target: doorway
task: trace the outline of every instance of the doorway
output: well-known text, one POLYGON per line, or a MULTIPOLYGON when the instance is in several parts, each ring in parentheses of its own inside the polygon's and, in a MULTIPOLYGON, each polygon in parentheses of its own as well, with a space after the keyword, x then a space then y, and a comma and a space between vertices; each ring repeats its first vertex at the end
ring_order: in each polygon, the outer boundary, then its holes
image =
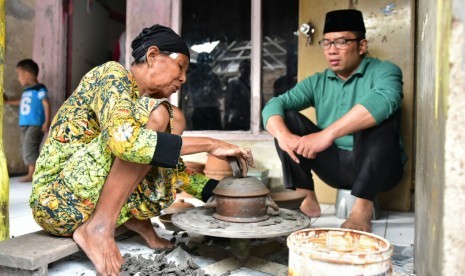
POLYGON ((80 1, 68 0, 68 35, 67 58, 66 95, 68 96, 75 90, 83 76, 91 69, 108 61, 113 60, 118 61, 121 54, 120 40, 124 36, 126 27, 126 0, 95 0, 80 1))

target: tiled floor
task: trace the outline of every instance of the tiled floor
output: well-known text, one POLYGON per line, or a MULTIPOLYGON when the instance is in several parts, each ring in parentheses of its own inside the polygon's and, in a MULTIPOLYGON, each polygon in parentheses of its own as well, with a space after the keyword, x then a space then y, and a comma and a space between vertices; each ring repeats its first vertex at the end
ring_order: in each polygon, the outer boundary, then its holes
MULTIPOLYGON (((402 246, 412 245, 414 241, 414 213, 392 212, 381 211, 380 218, 377 220, 373 221, 372 233, 387 239, 392 244, 402 246)), ((338 227, 345 221, 342 219, 338 219, 335 215, 335 210, 334 205, 322 205, 322 216, 312 220, 311 227, 338 227)))
MULTIPOLYGON (((31 183, 18 183, 18 177, 12 177, 10 180, 10 207, 9 211, 10 219, 10 236, 17 236, 40 230, 40 228, 34 221, 28 204, 28 200, 31 190, 31 183)), ((386 239, 393 245, 402 246, 412 246, 414 241, 414 213, 388 212, 381 212, 380 219, 373 222, 373 233, 386 239)), ((92 265, 82 253, 55 263, 49 269, 49 275, 95 275, 92 265)), ((339 227, 344 220, 335 217, 334 205, 322 205, 322 215, 318 218, 312 220, 311 227, 339 227)), ((153 251, 142 245, 139 237, 134 237, 118 243, 123 254, 127 252, 137 252, 137 254, 149 254, 153 251)), ((235 276, 246 275, 269 275, 243 268, 230 274, 235 276)), ((170 235, 169 231, 159 228, 161 236, 170 235)))

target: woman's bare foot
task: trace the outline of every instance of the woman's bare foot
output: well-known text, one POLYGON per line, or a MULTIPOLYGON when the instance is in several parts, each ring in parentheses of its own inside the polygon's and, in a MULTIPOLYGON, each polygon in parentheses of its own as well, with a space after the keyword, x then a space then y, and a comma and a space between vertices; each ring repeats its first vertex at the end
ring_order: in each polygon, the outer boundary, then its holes
POLYGON ((175 246, 171 242, 165 239, 158 236, 153 227, 150 220, 139 220, 135 218, 132 218, 124 224, 125 227, 137 233, 143 237, 151 249, 171 249, 175 246))
POLYGON ((300 207, 300 210, 307 216, 311 218, 320 216, 321 214, 321 209, 317 199, 316 196, 315 192, 310 190, 297 188, 296 190, 300 192, 304 192, 306 195, 306 197, 302 203, 300 207))
POLYGON ((348 219, 341 225, 341 228, 344 228, 356 230, 368 232, 371 232, 372 228, 372 224, 371 221, 373 213, 373 202, 365 199, 357 198, 348 219))
POLYGON ((119 275, 121 266, 125 261, 118 248, 114 239, 114 229, 105 229, 102 224, 90 225, 88 221, 76 229, 72 236, 74 240, 84 252, 94 265, 97 272, 104 276, 108 276, 119 275))

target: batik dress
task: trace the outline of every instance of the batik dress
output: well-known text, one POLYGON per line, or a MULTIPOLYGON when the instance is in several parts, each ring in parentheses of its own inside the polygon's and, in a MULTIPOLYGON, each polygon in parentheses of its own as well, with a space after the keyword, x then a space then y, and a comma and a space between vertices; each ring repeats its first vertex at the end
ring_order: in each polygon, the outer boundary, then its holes
POLYGON ((139 97, 139 91, 134 78, 123 66, 115 62, 108 62, 89 71, 83 78, 75 91, 60 108, 52 122, 50 131, 36 164, 36 170, 34 174, 32 192, 29 203, 35 220, 43 229, 55 235, 70 236, 74 230, 88 219, 96 206, 100 193, 115 157, 131 162, 154 165, 144 180, 140 183, 124 205, 117 221, 117 227, 131 218, 146 219, 156 216, 173 201, 176 187, 182 186, 187 192, 200 199, 202 189, 208 180, 205 176, 186 171, 179 154, 181 144, 172 143, 171 140, 182 141, 178 136, 152 131, 145 128, 151 111, 161 104, 165 105, 170 112, 170 132, 172 127, 173 115, 171 106, 167 101, 145 97, 139 97), (162 156, 171 158, 174 162, 157 159, 156 149, 160 147, 166 153, 162 156), (171 168, 162 168, 163 164, 171 164, 171 168))

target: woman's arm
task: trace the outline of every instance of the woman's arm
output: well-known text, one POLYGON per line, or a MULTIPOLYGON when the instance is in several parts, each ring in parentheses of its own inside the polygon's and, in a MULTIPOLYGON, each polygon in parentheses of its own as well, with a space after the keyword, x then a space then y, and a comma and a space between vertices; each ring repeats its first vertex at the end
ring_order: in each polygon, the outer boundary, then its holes
POLYGON ((226 160, 228 156, 232 156, 237 158, 240 162, 242 171, 244 178, 247 174, 248 166, 255 167, 252 154, 250 149, 242 148, 232 144, 219 140, 207 137, 182 137, 183 141, 181 151, 181 155, 185 155, 203 152, 206 152, 216 157, 221 159, 226 160))

